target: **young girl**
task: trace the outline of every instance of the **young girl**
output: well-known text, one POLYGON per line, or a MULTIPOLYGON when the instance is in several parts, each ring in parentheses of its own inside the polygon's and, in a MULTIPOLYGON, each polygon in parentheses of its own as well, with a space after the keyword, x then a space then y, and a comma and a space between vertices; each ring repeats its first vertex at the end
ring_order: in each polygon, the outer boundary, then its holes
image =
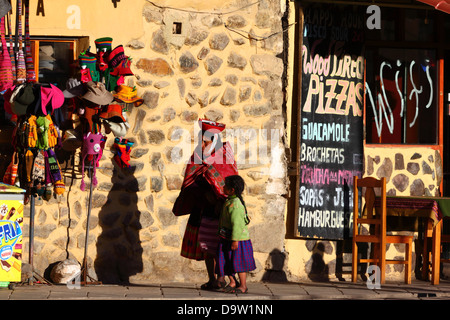
POLYGON ((225 276, 229 276, 230 280, 227 292, 232 293, 247 293, 248 289, 246 283, 246 272, 256 269, 252 245, 247 227, 249 220, 246 207, 242 197, 242 193, 245 185, 244 180, 238 175, 233 175, 225 178, 225 182, 224 191, 227 196, 219 222, 219 231, 220 241, 217 253, 217 260, 216 271, 219 281, 223 282, 225 276), (233 277, 234 273, 238 273, 240 284, 237 284, 233 277))

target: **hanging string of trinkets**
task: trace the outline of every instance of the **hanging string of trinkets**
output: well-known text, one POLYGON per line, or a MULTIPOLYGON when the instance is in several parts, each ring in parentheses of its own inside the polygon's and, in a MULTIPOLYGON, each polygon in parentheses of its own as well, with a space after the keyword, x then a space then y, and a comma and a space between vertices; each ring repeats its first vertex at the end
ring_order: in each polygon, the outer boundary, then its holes
POLYGON ((112 50, 112 38, 104 37, 95 40, 96 52, 92 54, 88 49, 80 54, 78 58, 79 66, 79 77, 69 79, 64 93, 69 102, 70 117, 74 120, 74 126, 65 131, 62 145, 67 150, 75 150, 81 147, 81 165, 82 179, 80 187, 83 191, 87 188, 84 181, 86 165, 93 169, 91 181, 93 186, 97 186, 96 169, 102 156, 108 134, 112 133, 115 138, 113 146, 114 160, 120 168, 129 168, 130 153, 134 143, 124 138, 129 128, 126 112, 128 104, 138 107, 143 103, 143 99, 137 96, 137 89, 124 85, 124 77, 133 75, 130 67, 132 59, 125 55, 123 46, 119 45, 112 50))

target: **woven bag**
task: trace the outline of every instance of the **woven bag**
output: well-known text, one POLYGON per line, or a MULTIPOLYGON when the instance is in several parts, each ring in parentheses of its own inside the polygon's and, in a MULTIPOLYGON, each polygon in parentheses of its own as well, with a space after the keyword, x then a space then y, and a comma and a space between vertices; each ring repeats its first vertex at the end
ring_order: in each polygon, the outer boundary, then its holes
POLYGON ((35 72, 33 59, 31 51, 31 45, 29 27, 29 0, 24 0, 25 2, 25 51, 26 73, 26 77, 28 82, 36 82, 36 74, 35 72))
POLYGON ((13 86, 13 82, 12 68, 11 59, 8 50, 5 37, 5 17, 2 17, 0 25, 1 33, 2 50, 0 58, 0 91, 3 91, 13 86))
POLYGON ((16 25, 18 33, 17 32, 18 38, 18 46, 16 54, 16 80, 18 83, 22 83, 26 81, 27 74, 25 60, 23 51, 22 34, 22 0, 17 0, 17 20, 16 25))
POLYGON ((11 16, 9 12, 8 13, 6 17, 7 17, 8 26, 9 42, 9 52, 12 66, 12 70, 13 80, 14 82, 16 79, 16 64, 14 50, 14 44, 12 36, 13 32, 12 33, 11 20, 11 16))

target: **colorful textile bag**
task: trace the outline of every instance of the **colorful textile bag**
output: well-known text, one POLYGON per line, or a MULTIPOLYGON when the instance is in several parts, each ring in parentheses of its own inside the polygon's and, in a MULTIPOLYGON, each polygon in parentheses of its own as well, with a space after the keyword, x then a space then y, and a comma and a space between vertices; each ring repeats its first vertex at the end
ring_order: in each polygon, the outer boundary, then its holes
POLYGON ((13 81, 17 80, 16 79, 16 64, 14 50, 14 43, 12 39, 12 33, 11 19, 11 15, 8 13, 6 17, 7 17, 8 24, 9 44, 9 51, 12 67, 12 71, 13 81))
POLYGON ((17 10, 16 19, 17 17, 16 23, 18 32, 16 33, 16 40, 18 35, 18 43, 16 55, 16 81, 20 83, 25 82, 27 76, 25 60, 23 51, 22 34, 22 0, 17 0, 17 10))
POLYGON ((14 152, 12 159, 12 161, 7 168, 3 178, 3 182, 10 185, 14 185, 17 178, 18 166, 18 156, 16 152, 14 152))
POLYGON ((31 53, 30 29, 30 0, 24 0, 25 2, 25 64, 27 72, 27 81, 30 82, 36 82, 36 73, 34 69, 33 57, 31 53))
POLYGON ((8 50, 5 37, 5 17, 2 17, 0 27, 1 31, 1 35, 2 49, 0 60, 0 91, 4 91, 13 86, 13 79, 11 59, 8 50))

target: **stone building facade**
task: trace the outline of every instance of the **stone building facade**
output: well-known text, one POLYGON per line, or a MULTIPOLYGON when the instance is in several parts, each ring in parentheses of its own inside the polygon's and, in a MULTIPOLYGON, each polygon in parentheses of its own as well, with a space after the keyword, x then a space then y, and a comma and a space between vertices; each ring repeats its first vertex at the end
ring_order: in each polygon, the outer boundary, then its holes
MULTIPOLYGON (((31 16, 30 29, 32 35, 88 37, 93 49, 95 39, 109 36, 113 38, 113 47, 123 44, 126 55, 131 56, 134 76, 126 78, 126 84, 135 87, 145 103, 139 107, 129 105, 127 115, 130 126, 126 138, 134 142, 129 171, 119 168, 113 159, 113 135, 109 134, 97 172, 98 184, 93 190, 91 215, 88 223, 89 191, 80 190, 81 176, 79 150, 73 155, 74 166, 63 163, 66 191, 62 197, 53 197, 49 200, 36 199, 34 239, 34 269, 40 274, 47 274, 54 264, 65 259, 73 259, 81 263, 85 255, 86 227, 88 231, 87 258, 90 276, 105 283, 174 281, 203 283, 207 278, 204 262, 185 259, 180 256, 181 244, 188 216, 175 217, 171 210, 180 190, 184 175, 185 163, 197 142, 198 119, 204 117, 227 124, 222 138, 233 146, 239 172, 246 182, 245 198, 251 220, 249 230, 254 247, 257 269, 250 274, 249 281, 272 280, 327 280, 334 277, 345 277, 351 252, 345 242, 314 239, 299 239, 287 236, 294 226, 287 224, 288 202, 294 186, 289 184, 291 129, 299 120, 292 116, 297 103, 294 99, 293 79, 298 76, 294 46, 301 37, 294 25, 300 22, 294 1, 274 0, 192 0, 183 2, 172 0, 153 1, 137 0, 131 5, 124 2, 79 0, 75 6, 65 0, 59 0, 59 7, 45 7, 45 16, 31 16), (74 23, 77 11, 80 16, 80 23, 74 23)), ((364 175, 387 178, 389 195, 439 195, 442 178, 442 159, 438 151, 425 147, 395 149, 364 146, 364 175)), ((26 240, 23 261, 29 260, 26 240)), ((391 254, 396 256, 401 248, 391 248, 391 254)), ((400 278, 401 269, 389 273, 400 278)), ((30 208, 27 204, 24 215, 29 218, 30 208)), ((27 218, 23 235, 28 236, 27 218)))
MULTIPOLYGON (((145 103, 139 107, 129 106, 127 116, 130 127, 126 138, 134 142, 129 170, 120 169, 114 162, 112 148, 114 137, 110 133, 97 172, 98 186, 93 188, 87 254, 90 276, 106 283, 130 281, 202 281, 207 278, 204 263, 183 258, 179 254, 188 216, 176 217, 170 211, 179 192, 184 175, 185 161, 192 153, 198 130, 197 120, 204 117, 227 124, 223 139, 233 145, 239 172, 246 182, 245 198, 251 219, 250 232, 254 245, 257 268, 252 274, 252 279, 260 280, 273 268, 271 256, 283 252, 285 228, 284 222, 287 188, 284 141, 286 137, 283 80, 285 70, 283 58, 284 49, 282 20, 287 11, 282 1, 263 1, 254 2, 248 1, 224 1, 181 8, 177 1, 158 1, 157 5, 149 1, 139 1, 130 14, 142 21, 142 32, 139 38, 129 38, 122 44, 115 39, 126 39, 126 35, 108 34, 108 28, 96 29, 95 33, 113 37, 113 47, 123 44, 127 55, 131 57, 134 77, 126 77, 127 84, 135 87, 145 103)), ((58 261, 73 259, 81 263, 84 255, 89 199, 89 178, 85 179, 87 184, 86 191, 80 191, 79 149, 75 154, 73 167, 65 169, 64 163, 66 191, 63 197, 48 200, 36 199, 35 213, 34 268, 42 274, 58 261)), ((90 35, 91 44, 96 36, 90 35)))

